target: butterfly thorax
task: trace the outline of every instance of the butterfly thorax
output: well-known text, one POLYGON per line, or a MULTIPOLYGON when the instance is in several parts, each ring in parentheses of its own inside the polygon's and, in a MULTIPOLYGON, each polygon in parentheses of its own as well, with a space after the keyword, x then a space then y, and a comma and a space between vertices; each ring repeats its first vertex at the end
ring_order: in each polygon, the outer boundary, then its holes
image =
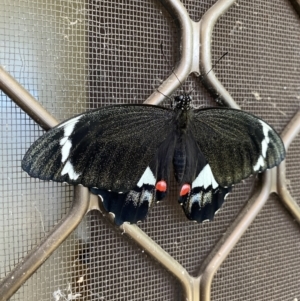
POLYGON ((182 95, 176 96, 174 99, 176 105, 175 106, 175 110, 177 117, 177 129, 180 135, 185 131, 188 125, 188 121, 190 117, 191 113, 191 108, 190 104, 192 100, 189 94, 183 94, 182 95))
POLYGON ((182 94, 180 95, 175 97, 174 99, 176 106, 175 105, 176 110, 178 110, 187 111, 191 109, 191 108, 190 104, 192 100, 190 95, 188 94, 182 94))

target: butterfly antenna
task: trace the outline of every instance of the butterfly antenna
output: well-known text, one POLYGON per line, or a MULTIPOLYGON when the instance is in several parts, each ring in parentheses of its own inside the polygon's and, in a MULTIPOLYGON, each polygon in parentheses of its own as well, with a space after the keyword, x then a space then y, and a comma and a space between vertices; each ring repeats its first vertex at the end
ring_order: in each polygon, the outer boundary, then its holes
POLYGON ((208 75, 216 66, 228 53, 229 52, 225 52, 213 65, 209 71, 205 74, 206 75, 202 77, 202 79, 208 75))
POLYGON ((172 102, 172 98, 167 95, 166 95, 157 89, 156 90, 157 92, 161 94, 172 102))
MULTIPOLYGON (((227 52, 225 53, 217 60, 209 71, 201 78, 201 83, 207 75, 212 71, 221 60, 221 59, 227 55, 229 53, 227 52)), ((194 90, 194 88, 187 93, 189 96, 194 90)))

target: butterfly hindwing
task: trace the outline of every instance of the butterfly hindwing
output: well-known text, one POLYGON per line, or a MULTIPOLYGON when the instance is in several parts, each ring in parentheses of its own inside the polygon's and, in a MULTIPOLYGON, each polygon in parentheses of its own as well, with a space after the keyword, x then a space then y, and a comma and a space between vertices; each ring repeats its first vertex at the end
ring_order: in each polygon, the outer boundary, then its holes
POLYGON ((185 167, 184 172, 178 180, 180 180, 181 187, 179 201, 188 219, 200 222, 207 220, 212 220, 216 211, 220 208, 223 203, 225 195, 230 191, 230 188, 223 188, 217 183, 211 170, 210 166, 190 132, 188 132, 184 139, 184 143, 179 148, 181 150, 174 153, 174 161, 178 164, 174 164, 175 174, 176 174, 178 167, 182 165, 181 158, 185 158, 184 163, 185 167), (175 156, 181 156, 178 158, 175 156))
POLYGON ((90 188, 91 192, 100 196, 104 207, 106 211, 114 214, 114 220, 117 225, 121 225, 123 222, 127 221, 131 223, 136 223, 145 219, 149 209, 152 205, 156 198, 156 179, 153 173, 148 166, 140 179, 145 182, 144 183, 140 181, 134 188, 127 192, 123 193, 119 193, 111 191, 100 189, 90 188))
POLYGON ((100 196, 106 211, 114 214, 114 220, 117 225, 121 225, 125 221, 133 223, 144 220, 148 212, 149 208, 153 205, 154 201, 160 201, 165 197, 167 192, 172 158, 173 158, 174 148, 176 141, 172 132, 170 132, 169 136, 162 142, 150 164, 146 168, 133 188, 124 193, 117 193, 117 192, 94 188, 90 189, 92 193, 100 196))

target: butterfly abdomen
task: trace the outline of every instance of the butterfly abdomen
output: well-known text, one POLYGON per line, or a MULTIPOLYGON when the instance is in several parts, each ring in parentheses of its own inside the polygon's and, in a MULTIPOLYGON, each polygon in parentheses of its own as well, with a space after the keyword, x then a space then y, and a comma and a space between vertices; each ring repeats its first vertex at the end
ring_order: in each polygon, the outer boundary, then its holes
POLYGON ((186 151, 182 142, 183 141, 179 141, 176 146, 174 151, 173 162, 175 178, 178 183, 181 183, 184 175, 185 174, 186 164, 186 160, 187 156, 186 155, 186 151))
POLYGON ((190 147, 187 142, 186 137, 188 130, 190 122, 193 116, 191 112, 185 108, 178 108, 174 111, 176 111, 176 125, 177 137, 178 137, 174 151, 173 160, 174 171, 177 182, 181 183, 183 179, 186 172, 187 164, 187 154, 188 150, 185 149, 190 147))

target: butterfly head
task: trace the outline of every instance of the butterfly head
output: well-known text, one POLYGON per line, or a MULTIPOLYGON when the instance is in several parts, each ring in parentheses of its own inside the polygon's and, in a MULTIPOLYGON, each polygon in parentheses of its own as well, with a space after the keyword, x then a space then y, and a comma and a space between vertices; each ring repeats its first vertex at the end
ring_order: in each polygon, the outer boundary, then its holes
POLYGON ((188 110, 191 108, 190 104, 192 100, 190 95, 185 93, 186 94, 182 94, 178 96, 174 97, 176 109, 181 110, 187 111, 188 110))

